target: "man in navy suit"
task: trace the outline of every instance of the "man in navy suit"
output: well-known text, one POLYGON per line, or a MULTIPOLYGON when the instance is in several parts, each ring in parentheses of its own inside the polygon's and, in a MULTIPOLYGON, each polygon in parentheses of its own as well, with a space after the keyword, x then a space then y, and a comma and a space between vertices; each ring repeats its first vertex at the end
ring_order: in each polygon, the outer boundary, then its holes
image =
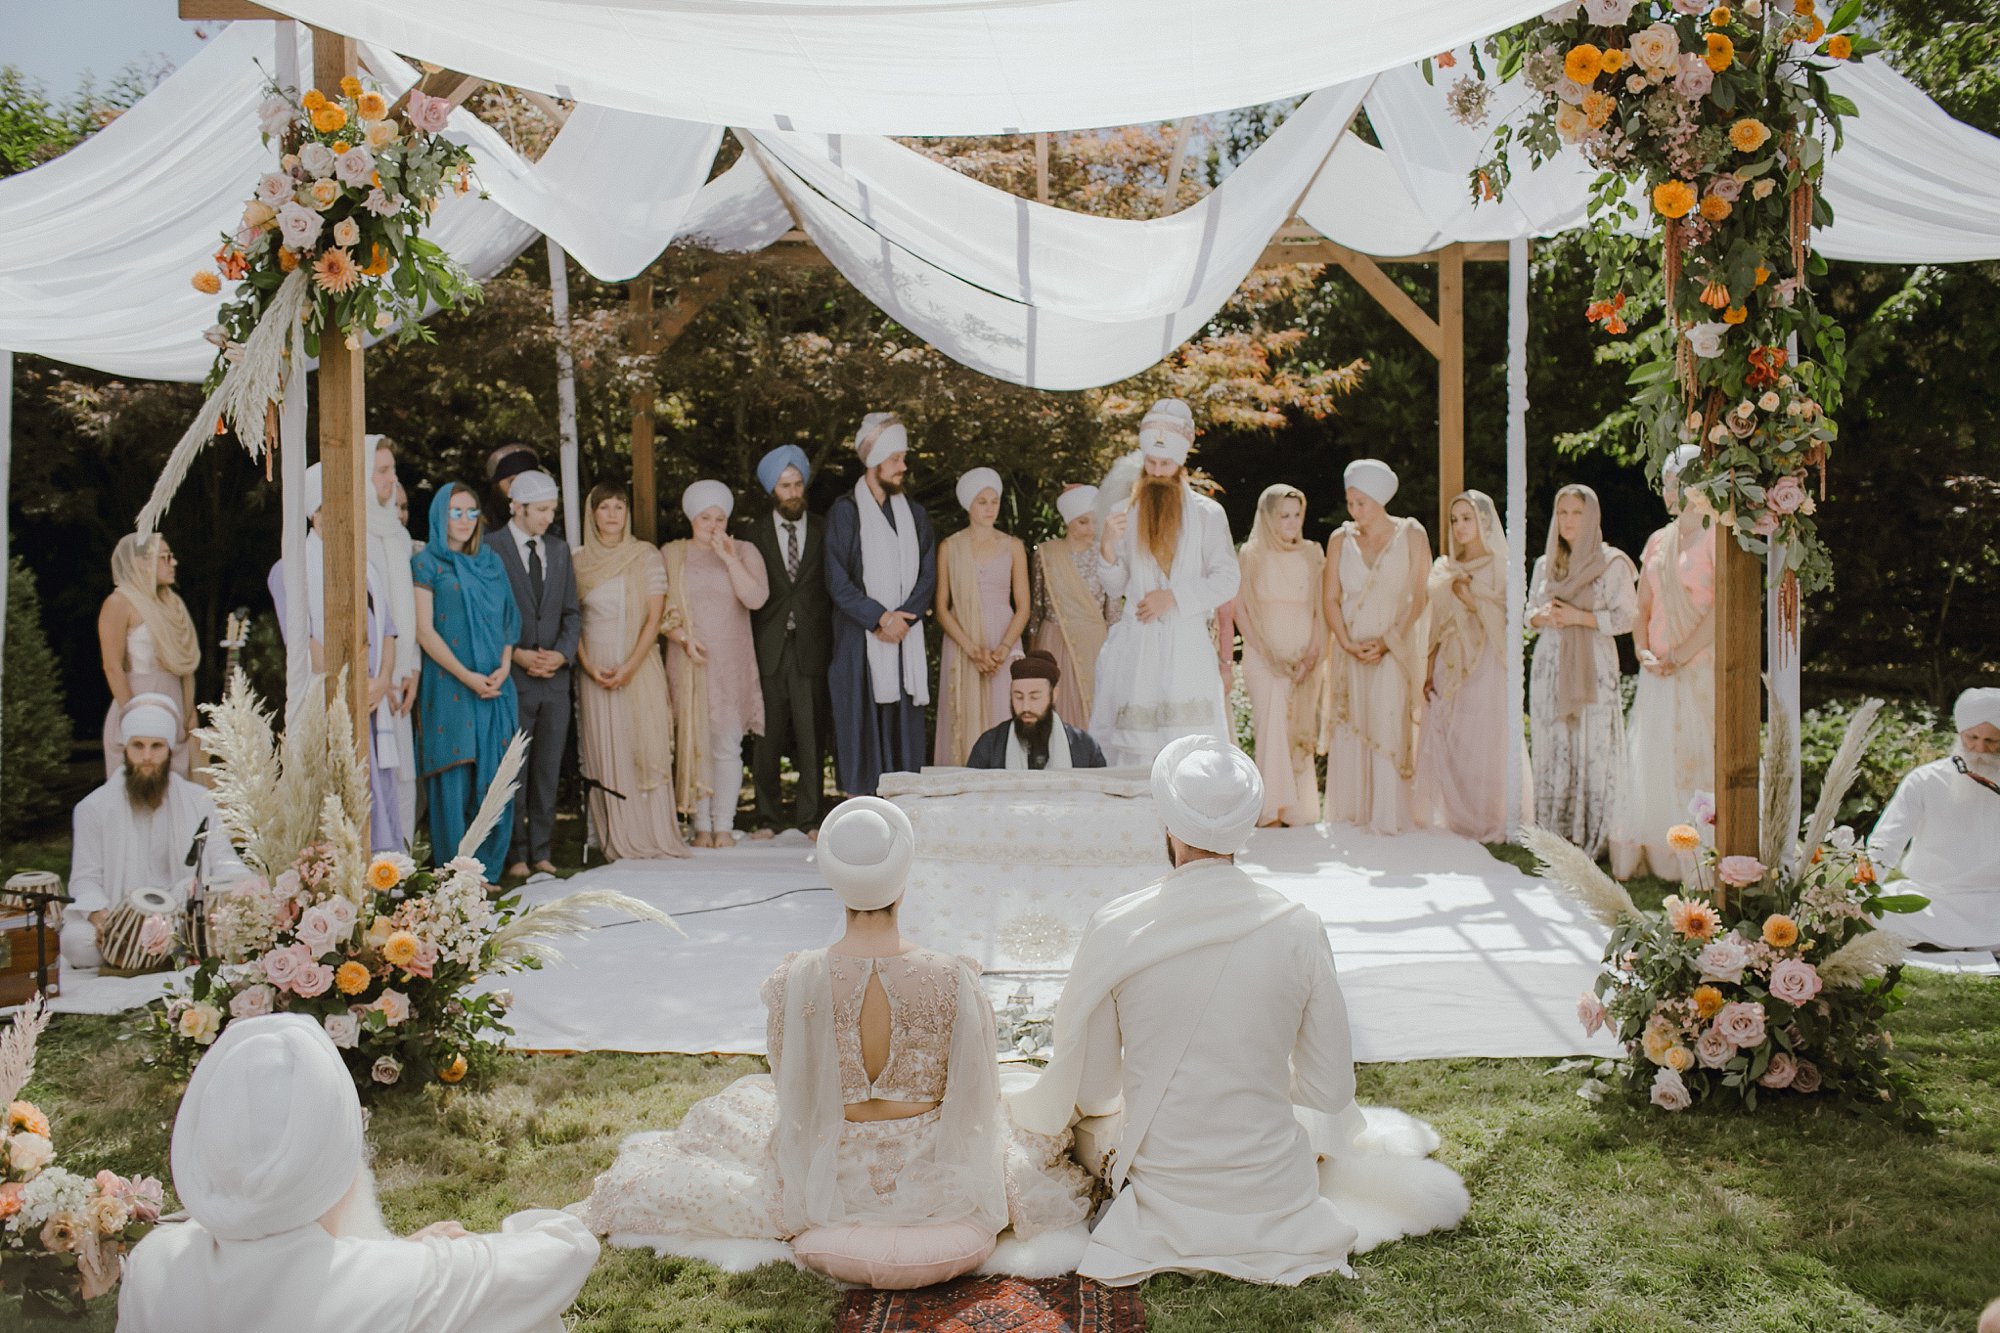
POLYGON ((827 681, 832 635, 832 605, 824 574, 825 531, 822 522, 808 513, 806 491, 812 468, 802 448, 788 444, 769 451, 757 465, 757 479, 773 500, 773 513, 755 525, 748 538, 762 556, 770 587, 768 600, 750 613, 765 710, 764 732, 755 739, 752 768, 760 839, 779 829, 795 826, 810 833, 819 825, 824 794, 824 758, 829 712, 827 681), (780 757, 788 754, 798 773, 795 819, 785 819, 780 788, 780 757))
POLYGON ((507 876, 525 878, 532 870, 555 873, 551 849, 558 782, 571 721, 571 670, 580 637, 581 616, 571 552, 565 540, 548 538, 559 494, 555 481, 544 472, 533 470, 514 476, 510 494, 511 521, 490 542, 507 570, 523 627, 513 655, 518 701, 518 727, 530 737, 529 753, 515 805, 516 821, 507 876))

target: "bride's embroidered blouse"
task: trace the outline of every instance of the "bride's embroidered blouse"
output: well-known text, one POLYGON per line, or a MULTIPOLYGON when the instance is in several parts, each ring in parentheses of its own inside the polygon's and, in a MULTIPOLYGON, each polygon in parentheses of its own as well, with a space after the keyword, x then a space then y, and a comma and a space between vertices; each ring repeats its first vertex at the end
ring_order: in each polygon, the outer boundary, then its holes
MULTIPOLYGON (((834 1004, 833 1029, 839 1064, 843 1105, 853 1105, 874 1100, 905 1102, 938 1102, 944 1099, 953 1025, 957 1016, 960 966, 979 967, 975 961, 919 948, 903 955, 880 958, 854 957, 831 952, 827 953, 834 1004), (859 1020, 870 976, 879 977, 890 1008, 890 1053, 879 1077, 870 1082, 863 1063, 859 1020)), ((794 954, 790 954, 764 983, 759 994, 767 1007, 767 1044, 770 1062, 775 1071, 782 1057, 786 981, 794 954)))

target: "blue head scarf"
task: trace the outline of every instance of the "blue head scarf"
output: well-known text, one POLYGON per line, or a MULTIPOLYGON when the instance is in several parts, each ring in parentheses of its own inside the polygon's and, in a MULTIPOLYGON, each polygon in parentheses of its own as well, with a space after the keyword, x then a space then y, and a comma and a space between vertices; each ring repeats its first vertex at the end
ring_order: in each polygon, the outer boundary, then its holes
POLYGON ((810 482, 811 469, 807 454, 796 444, 785 444, 771 450, 760 459, 756 470, 758 482, 769 493, 773 493, 786 468, 797 468, 803 482, 810 482))
POLYGON ((448 522, 451 498, 461 484, 447 481, 436 493, 428 510, 428 536, 424 554, 456 575, 464 596, 468 622, 463 628, 470 638, 474 660, 464 664, 474 670, 491 670, 479 663, 497 664, 504 649, 519 639, 521 617, 505 568, 497 554, 484 543, 475 555, 455 550, 449 544, 448 522))

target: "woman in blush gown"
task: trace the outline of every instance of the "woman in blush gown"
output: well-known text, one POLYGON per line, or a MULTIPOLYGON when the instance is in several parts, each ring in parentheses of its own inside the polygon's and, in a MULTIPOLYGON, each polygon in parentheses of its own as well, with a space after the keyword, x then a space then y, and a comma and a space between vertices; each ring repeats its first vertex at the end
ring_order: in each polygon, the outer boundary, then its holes
POLYGON ((942 653, 934 761, 941 766, 963 766, 974 743, 986 730, 1010 718, 1010 677, 1003 667, 1023 653, 1020 644, 1030 611, 1028 568, 1025 544, 996 528, 1003 488, 998 472, 984 466, 965 473, 957 483, 957 497, 969 516, 968 527, 941 543, 935 608, 946 639, 942 653))

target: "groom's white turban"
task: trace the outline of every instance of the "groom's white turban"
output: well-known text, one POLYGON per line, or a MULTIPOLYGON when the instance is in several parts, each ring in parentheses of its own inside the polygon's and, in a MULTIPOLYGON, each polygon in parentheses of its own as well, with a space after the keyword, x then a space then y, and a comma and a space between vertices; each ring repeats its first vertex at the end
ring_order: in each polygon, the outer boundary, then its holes
POLYGON ((340 1202, 356 1182, 364 1165, 362 1112, 354 1084, 333 1042, 319 1023, 300 1015, 269 1015, 233 1021, 195 1067, 172 1131, 171 1160, 174 1188, 193 1218, 221 1241, 250 1241, 287 1232, 314 1222, 340 1202))
POLYGON ((1169 833, 1191 847, 1223 855, 1235 855, 1247 843, 1263 807, 1263 779, 1253 761, 1236 747, 1206 734, 1183 737, 1168 744, 1156 758, 1151 775, 1153 801, 1169 833))
POLYGON ((2000 688, 1974 688, 1965 690, 1957 699, 1954 710, 1954 725, 1958 731, 1963 732, 1985 723, 2000 729, 2000 688))
POLYGON ((914 832, 907 813, 892 803, 877 797, 861 796, 842 801, 823 822, 814 853, 821 874, 848 909, 868 911, 883 909, 900 900, 914 859, 914 832))

